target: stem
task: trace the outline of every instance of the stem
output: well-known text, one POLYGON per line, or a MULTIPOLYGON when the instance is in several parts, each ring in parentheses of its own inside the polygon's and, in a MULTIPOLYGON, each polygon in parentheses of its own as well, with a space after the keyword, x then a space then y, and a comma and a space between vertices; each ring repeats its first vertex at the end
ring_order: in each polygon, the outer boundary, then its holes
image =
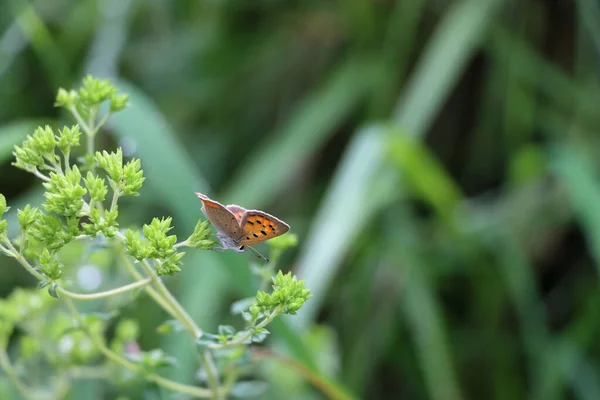
MULTIPOLYGON (((251 331, 241 337, 222 344, 212 344, 208 346, 211 349, 220 349, 227 348, 232 346, 244 344, 244 342, 251 338, 254 333, 251 331)), ((257 325, 253 329, 262 329, 272 321, 276 317, 282 312, 283 306, 279 305, 274 309, 272 313, 257 325)))
POLYGON ((256 361, 269 360, 273 360, 289 367, 297 372, 301 375, 316 388, 320 390, 328 399, 337 400, 354 400, 355 398, 347 393, 341 388, 321 375, 313 371, 304 365, 296 361, 281 355, 265 349, 252 349, 252 356, 256 361))
POLYGON ((77 109, 73 106, 69 108, 69 109, 74 116, 77 122, 80 126, 86 133, 90 132, 90 128, 83 120, 77 109))
POLYGON ((184 246, 188 246, 189 244, 188 240, 186 240, 175 244, 174 247, 175 248, 183 247, 184 246))
POLYGON ((40 281, 46 280, 46 277, 33 268, 29 262, 18 252, 9 240, 4 240, 5 243, 9 251, 8 252, 9 256, 15 258, 23 267, 40 281))
POLYGON ((71 170, 70 163, 69 164, 70 151, 67 151, 67 153, 63 153, 64 163, 65 172, 67 172, 71 170))
POLYGON ((7 353, 4 348, 0 348, 0 364, 8 376, 15 385, 17 389, 24 399, 35 399, 38 397, 32 389, 28 388, 22 380, 18 376, 14 368, 11 363, 7 353))
POLYGON ((47 176, 43 174, 36 169, 37 170, 33 171, 33 174, 40 179, 46 182, 49 182, 51 179, 47 176))
POLYGON ((19 255, 23 256, 23 252, 27 241, 27 232, 24 230, 21 231, 21 236, 19 248, 19 255))
MULTIPOLYGON (((164 308, 167 312, 184 325, 194 340, 198 339, 203 333, 186 311, 172 295, 146 259, 140 263, 153 282, 156 289, 150 287, 146 287, 146 291, 164 308)), ((218 372, 211 353, 207 351, 200 355, 201 360, 207 373, 207 377, 212 391, 215 397, 220 397, 219 392, 219 381, 218 372)), ((142 279, 141 275, 128 260, 124 252, 121 247, 120 256, 131 274, 137 279, 142 279)), ((123 240, 124 238, 122 234, 118 232, 117 236, 123 240)))
POLYGON ((93 134, 95 137, 95 135, 106 123, 108 119, 112 114, 111 112, 108 112, 100 121, 94 128, 93 134))
POLYGON ((200 354, 201 360, 206 371, 209 384, 214 398, 218 399, 222 397, 219 392, 219 380, 218 371, 211 352, 207 350, 200 354))
POLYGON ((82 294, 71 292, 67 290, 60 287, 57 288, 57 292, 67 297, 78 300, 94 300, 113 296, 125 293, 132 290, 142 287, 152 282, 150 278, 145 279, 141 280, 113 289, 101 292, 86 294, 82 294))
POLYGON ((143 376, 147 379, 157 384, 166 388, 196 397, 207 398, 212 398, 212 391, 207 389, 191 386, 177 382, 171 380, 152 373, 148 373, 144 368, 137 364, 128 360, 109 349, 102 340, 88 330, 86 325, 80 313, 79 313, 71 299, 65 298, 64 300, 69 310, 73 315, 80 327, 84 329, 90 339, 94 344, 107 358, 116 363, 143 376))
POLYGON ((181 321, 193 338, 195 340, 202 336, 203 332, 196 324, 191 317, 172 295, 147 260, 142 260, 141 265, 145 271, 152 280, 155 288, 163 298, 171 307, 176 314, 177 319, 181 321))
MULTIPOLYGON (((170 315, 176 318, 175 313, 171 307, 161 296, 155 289, 150 286, 145 286, 145 290, 166 312, 170 315)), ((121 260, 128 270, 128 271, 136 280, 140 280, 144 279, 142 275, 138 272, 130 261, 121 247, 119 253, 121 260)))
POLYGON ((113 196, 111 204, 110 210, 112 213, 117 205, 117 202, 120 195, 120 191, 118 188, 112 187, 113 191, 113 196))

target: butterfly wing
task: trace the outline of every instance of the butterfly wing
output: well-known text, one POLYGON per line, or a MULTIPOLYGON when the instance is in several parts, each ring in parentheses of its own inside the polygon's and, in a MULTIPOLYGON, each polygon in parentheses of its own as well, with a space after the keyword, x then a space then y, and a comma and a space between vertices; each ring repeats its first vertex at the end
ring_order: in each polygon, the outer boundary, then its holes
POLYGON ((203 203, 202 210, 205 215, 211 223, 217 230, 220 233, 234 239, 240 237, 241 231, 240 224, 234 214, 223 205, 215 201, 200 193, 195 193, 203 203))
POLYGON ((236 205, 227 205, 226 208, 235 216, 237 220, 240 225, 244 214, 247 210, 244 208, 240 206, 236 205))
POLYGON ((240 223, 241 230, 239 238, 234 238, 236 244, 241 246, 252 245, 281 235, 289 231, 289 225, 277 218, 264 212, 255 210, 246 210, 240 223))

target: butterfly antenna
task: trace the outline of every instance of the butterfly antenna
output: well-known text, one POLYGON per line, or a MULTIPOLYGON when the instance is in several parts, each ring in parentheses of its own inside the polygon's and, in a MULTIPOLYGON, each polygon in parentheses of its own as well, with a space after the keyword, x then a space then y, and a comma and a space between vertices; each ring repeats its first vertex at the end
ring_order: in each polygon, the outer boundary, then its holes
POLYGON ((264 256, 259 252, 252 247, 248 245, 246 245, 245 248, 247 248, 251 250, 257 257, 262 259, 266 261, 266 262, 270 262, 270 260, 264 256))

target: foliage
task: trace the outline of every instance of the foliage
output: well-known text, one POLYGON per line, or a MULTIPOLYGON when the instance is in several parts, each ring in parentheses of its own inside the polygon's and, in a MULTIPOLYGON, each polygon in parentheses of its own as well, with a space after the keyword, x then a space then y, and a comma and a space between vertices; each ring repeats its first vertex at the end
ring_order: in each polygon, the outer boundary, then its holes
MULTIPOLYGON (((230 361, 244 372, 230 390, 231 397, 252 393, 263 399, 488 399, 600 399, 598 319, 600 247, 598 106, 600 98, 598 63, 600 6, 598 1, 482 0, 304 1, 76 1, 12 0, 0 15, 0 189, 11 207, 0 221, 0 231, 19 239, 20 213, 29 204, 45 216, 43 189, 31 175, 10 166, 13 149, 40 126, 50 125, 57 137, 70 112, 54 107, 57 87, 75 87, 87 71, 108 79, 129 94, 130 107, 111 117, 94 145, 110 154, 122 148, 123 160, 141 159, 145 179, 139 197, 123 196, 118 202, 117 232, 134 232, 141 252, 154 246, 143 235, 143 225, 172 216, 170 231, 183 244, 197 225, 197 249, 210 247, 213 239, 204 237, 195 189, 226 203, 265 210, 289 222, 301 245, 284 251, 271 247, 269 265, 253 265, 254 256, 175 248, 186 253, 176 274, 160 276, 197 325, 218 336, 247 330, 242 316, 256 300, 256 288, 269 293, 277 269, 292 270, 313 295, 296 315, 279 317, 268 325, 268 342, 238 358, 238 348, 213 349, 219 371, 230 361)), ((121 314, 108 321, 105 336, 111 344, 121 317, 138 322, 137 346, 144 351, 159 348, 178 361, 176 367, 161 367, 159 375, 187 385, 206 385, 210 370, 198 367, 198 349, 209 347, 185 338, 188 328, 154 303, 160 293, 147 291, 143 286, 117 297, 77 304, 84 313, 119 309, 121 314)), ((78 294, 109 290, 132 282, 128 266, 109 244, 123 241, 100 234, 91 240, 72 240, 56 254, 62 287, 78 294)), ((69 398, 163 398, 172 393, 142 379, 120 387, 105 383, 130 378, 129 373, 98 380, 97 372, 78 367, 69 398)), ((28 369, 20 355, 38 350, 23 329, 15 329, 7 346, 17 374, 35 387, 51 387, 44 379, 61 371, 45 362, 28 369)), ((5 299, 19 287, 31 287, 31 277, 13 258, 1 257, 0 291, 5 299)), ((87 136, 80 128, 80 146, 70 150, 84 180, 95 158, 86 156, 87 136)), ((0 373, 0 398, 18 397, 8 373, 0 373)), ((37 260, 41 252, 39 240, 31 236, 24 256, 37 260)), ((114 229, 112 221, 88 219, 91 231, 114 229)), ((106 172, 96 165, 97 176, 105 180, 107 211, 113 196, 106 172)), ((103 89, 101 112, 110 112, 110 90, 103 89)), ((65 226, 66 220, 47 219, 49 228, 65 226)), ((55 236, 56 247, 69 238, 68 230, 55 236)), ((127 257, 142 275, 143 263, 127 257)))
MULTIPOLYGON (((179 243, 176 235, 170 235, 172 218, 155 218, 143 227, 143 234, 130 229, 119 229, 119 200, 126 196, 138 196, 145 179, 139 158, 125 162, 121 147, 114 152, 94 151, 94 138, 111 115, 126 108, 128 96, 120 93, 108 80, 102 81, 87 75, 79 91, 59 89, 56 104, 72 113, 79 124, 56 132, 49 126, 39 127, 18 146, 14 147, 15 166, 35 175, 43 181, 45 201, 40 209, 27 205, 18 211, 20 234, 15 240, 8 237, 6 219, 0 226, 0 251, 13 258, 39 280, 38 290, 47 288, 48 297, 33 290, 18 290, 0 304, 0 363, 25 398, 62 398, 69 392, 73 379, 73 370, 85 366, 98 371, 104 377, 127 376, 117 380, 118 386, 127 386, 130 380, 143 379, 167 389, 194 397, 223 398, 234 389, 241 372, 228 359, 215 366, 215 348, 238 347, 238 358, 247 353, 249 344, 263 342, 268 332, 265 328, 278 314, 294 314, 310 296, 310 291, 290 274, 274 276, 273 294, 258 291, 255 303, 241 315, 250 315, 248 329, 237 333, 232 327, 220 327, 218 336, 201 330, 163 284, 160 275, 174 275, 181 271, 184 252, 177 250, 182 247, 209 249, 213 246, 207 221, 199 221, 189 238, 179 243), (158 373, 164 368, 177 366, 177 359, 159 348, 143 352, 138 343, 140 331, 137 320, 122 318, 116 321, 115 335, 110 341, 105 332, 114 315, 82 313, 73 301, 107 299, 141 288, 147 291, 161 307, 189 332, 192 338, 200 343, 218 337, 218 345, 200 349, 199 355, 208 374, 209 387, 186 385, 163 377, 158 373), (60 259, 61 252, 73 241, 83 241, 90 246, 97 237, 103 237, 111 250, 121 256, 134 279, 133 283, 105 291, 81 294, 69 290, 69 282, 63 279, 65 265, 60 259), (29 386, 15 371, 7 352, 10 337, 16 326, 28 333, 21 340, 20 358, 32 362, 40 360, 51 364, 56 372, 55 376, 46 378, 53 389, 49 392, 29 386), (87 142, 87 151, 80 166, 72 162, 71 152, 77 150, 82 132, 87 142), (112 196, 111 205, 104 203, 110 186, 112 196), (102 117, 100 110, 105 102, 109 103, 108 111, 102 117), (99 356, 104 356, 104 366, 95 365, 99 356), (55 341, 48 344, 44 337, 49 337, 55 341), (70 314, 66 314, 60 303, 65 305, 70 314), (62 302, 54 302, 51 297, 60 298, 62 302), (123 375, 122 369, 131 373, 123 375)), ((0 216, 8 211, 5 197, 0 194, 0 216)), ((289 247, 279 245, 279 251, 289 247)))

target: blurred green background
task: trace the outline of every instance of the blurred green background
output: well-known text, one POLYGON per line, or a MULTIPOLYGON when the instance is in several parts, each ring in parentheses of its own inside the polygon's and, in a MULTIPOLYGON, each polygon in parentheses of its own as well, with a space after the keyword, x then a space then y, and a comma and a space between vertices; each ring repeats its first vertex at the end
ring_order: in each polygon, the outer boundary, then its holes
MULTIPOLYGON (((145 1, 1 0, 0 9, 0 190, 14 208, 43 201, 38 180, 10 165, 12 148, 42 122, 60 126, 74 123, 53 106, 57 87, 74 88, 87 73, 110 79, 131 97, 131 108, 115 117, 98 140, 98 148, 124 147, 126 155, 140 157, 147 180, 139 198, 122 202, 123 226, 148 224, 152 217, 173 216, 178 236, 187 237, 202 214, 194 191, 204 192, 219 201, 267 210, 288 222, 301 241, 297 249, 287 253, 278 267, 295 272, 314 293, 298 315, 274 323, 269 349, 309 369, 315 380, 311 385, 297 369, 267 362, 261 370, 271 387, 265 397, 277 399, 363 398, 368 399, 600 399, 600 288, 597 278, 600 261, 600 4, 595 0, 463 0, 347 0, 343 1, 225 0, 145 1), (325 379, 348 397, 322 392, 317 379, 325 379)), ((251 254, 188 252, 183 273, 165 281, 203 329, 214 331, 219 323, 241 324, 229 314, 230 303, 257 291, 247 265, 255 261, 251 254)), ((154 329, 167 317, 146 297, 124 308, 123 314, 140 320, 142 347, 163 346, 181 361, 169 376, 192 383, 196 362, 182 336, 160 338, 154 329)), ((0 293, 6 297, 15 287, 35 285, 34 279, 6 258, 0 258, 0 293)), ((102 381, 89 381, 82 391, 100 398, 115 396, 102 381)))

